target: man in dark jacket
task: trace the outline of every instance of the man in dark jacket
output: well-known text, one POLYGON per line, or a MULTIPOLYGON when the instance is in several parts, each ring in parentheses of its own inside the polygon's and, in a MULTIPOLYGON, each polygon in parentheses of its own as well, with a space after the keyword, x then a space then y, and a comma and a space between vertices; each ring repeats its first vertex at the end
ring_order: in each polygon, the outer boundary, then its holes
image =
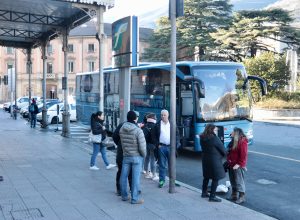
POLYGON ((123 153, 123 159, 121 177, 121 194, 123 202, 128 200, 127 185, 127 180, 129 173, 130 169, 132 169, 132 179, 131 202, 133 204, 142 204, 144 201, 141 199, 139 199, 139 193, 138 193, 140 182, 140 176, 142 169, 142 163, 143 159, 146 155, 146 143, 144 135, 142 130, 138 127, 137 122, 138 118, 136 113, 133 111, 129 111, 127 114, 127 122, 124 123, 119 132, 123 153))
POLYGON ((35 99, 32 99, 32 102, 30 106, 29 105, 29 110, 31 122, 31 128, 35 128, 36 124, 36 120, 37 120, 36 116, 39 112, 38 107, 36 103, 35 99))
MULTIPOLYGON (((121 196, 120 178, 121 176, 122 167, 123 157, 123 152, 120 137, 119 132, 124 123, 124 121, 122 124, 121 122, 115 130, 112 137, 114 142, 117 146, 116 161, 118 169, 116 176, 116 183, 117 195, 120 196, 121 196)), ((130 170, 128 177, 128 179, 130 190, 132 189, 132 171, 130 170)))
MULTIPOLYGON (((151 131, 151 135, 153 144, 157 147, 158 151, 159 175, 159 188, 163 187, 165 183, 165 178, 167 171, 170 154, 170 129, 169 116, 169 112, 165 109, 161 111, 161 119, 154 127, 151 131)), ((180 144, 179 139, 179 134, 177 129, 176 132, 176 148, 178 148, 180 144)))

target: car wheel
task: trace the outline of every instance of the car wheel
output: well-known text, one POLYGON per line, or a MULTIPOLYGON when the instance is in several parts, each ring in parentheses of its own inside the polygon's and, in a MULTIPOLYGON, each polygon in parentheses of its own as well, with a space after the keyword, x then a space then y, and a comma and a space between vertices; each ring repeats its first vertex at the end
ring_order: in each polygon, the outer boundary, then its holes
POLYGON ((57 116, 56 116, 52 118, 51 123, 52 124, 57 124, 59 119, 58 118, 57 116))

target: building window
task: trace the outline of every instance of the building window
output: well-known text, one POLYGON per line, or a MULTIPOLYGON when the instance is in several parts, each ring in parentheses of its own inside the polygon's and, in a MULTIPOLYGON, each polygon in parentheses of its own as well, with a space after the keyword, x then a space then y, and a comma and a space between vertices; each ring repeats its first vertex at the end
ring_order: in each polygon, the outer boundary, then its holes
POLYGON ((88 44, 88 52, 90 53, 95 51, 94 44, 88 44))
POLYGON ((14 50, 14 48, 12 47, 7 47, 7 54, 13 54, 14 50))
POLYGON ((72 44, 68 44, 68 51, 69 53, 73 53, 74 51, 74 45, 72 44))
POLYGON ((48 44, 47 47, 47 53, 49 54, 53 53, 52 45, 50 44, 48 44))
POLYGON ((88 65, 89 63, 89 72, 95 71, 94 70, 95 66, 95 62, 93 61, 89 61, 88 65))
POLYGON ((53 67, 52 63, 47 63, 47 73, 53 73, 53 67))
POLYGON ((73 61, 69 61, 68 63, 68 67, 69 73, 73 73, 74 71, 74 62, 73 61))

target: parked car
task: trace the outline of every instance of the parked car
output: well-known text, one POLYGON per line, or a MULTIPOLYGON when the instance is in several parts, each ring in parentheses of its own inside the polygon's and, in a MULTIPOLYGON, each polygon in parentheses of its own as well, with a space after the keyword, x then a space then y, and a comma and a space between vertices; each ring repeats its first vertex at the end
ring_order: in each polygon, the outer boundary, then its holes
MULTIPOLYGON (((50 124, 61 123, 62 121, 62 114, 64 110, 64 103, 59 103, 59 104, 55 104, 48 109, 47 112, 47 123, 50 124), (57 116, 57 105, 59 106, 59 113, 57 116)), ((75 121, 77 120, 76 115, 76 104, 74 103, 70 104, 69 103, 70 121, 75 121)), ((37 121, 41 122, 42 120, 42 112, 41 112, 37 114, 37 121)))
MULTIPOLYGON (((59 99, 47 99, 46 102, 46 109, 48 109, 52 106, 61 102, 59 99)), ((24 107, 20 110, 20 114, 21 114, 23 118, 27 118, 29 117, 29 113, 28 106, 25 107, 24 107)), ((38 104, 37 102, 39 113, 42 112, 43 104, 44 103, 39 102, 38 104)))
MULTIPOLYGON (((17 101, 17 105, 18 109, 22 109, 23 107, 28 106, 29 102, 29 97, 27 96, 23 96, 25 97, 21 97, 16 100, 17 101)), ((11 102, 7 102, 3 104, 3 109, 8 112, 10 112, 10 108, 11 102)), ((30 97, 33 98, 37 101, 39 101, 41 97, 35 96, 30 97)), ((13 100, 13 107, 15 106, 15 102, 13 100)))

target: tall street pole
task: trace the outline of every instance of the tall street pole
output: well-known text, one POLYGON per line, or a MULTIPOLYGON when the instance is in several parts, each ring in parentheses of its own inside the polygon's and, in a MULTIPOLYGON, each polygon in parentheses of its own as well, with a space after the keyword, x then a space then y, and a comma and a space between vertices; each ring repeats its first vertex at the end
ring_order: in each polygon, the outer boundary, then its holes
POLYGON ((15 105, 15 119, 17 119, 17 50, 15 47, 15 80, 14 85, 15 83, 15 89, 14 87, 15 91, 15 97, 14 95, 15 101, 14 99, 15 105))
POLYGON ((171 140, 170 159, 169 166, 170 164, 169 175, 169 193, 175 193, 176 168, 176 0, 170 0, 170 9, 171 31, 171 60, 170 83, 170 94, 171 92, 170 99, 171 97, 170 104, 170 118, 171 140))

